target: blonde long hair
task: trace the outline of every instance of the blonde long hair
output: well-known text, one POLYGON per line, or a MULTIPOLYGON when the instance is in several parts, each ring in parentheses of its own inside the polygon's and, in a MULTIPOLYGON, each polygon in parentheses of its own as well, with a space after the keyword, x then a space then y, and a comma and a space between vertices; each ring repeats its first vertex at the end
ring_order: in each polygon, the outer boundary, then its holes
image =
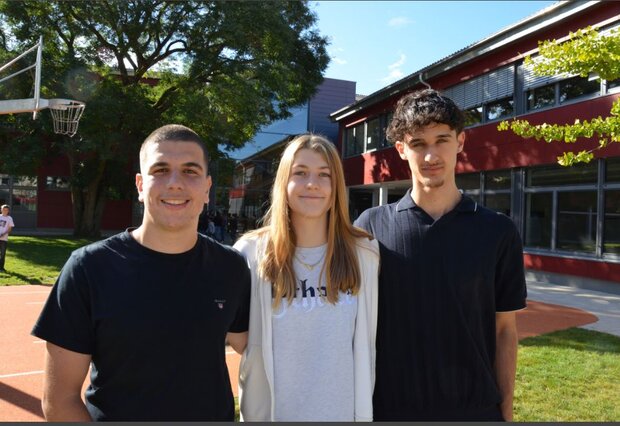
POLYGON ((248 236, 264 236, 266 241, 265 249, 258 266, 259 275, 273 284, 274 307, 278 307, 282 299, 286 298, 289 304, 294 300, 297 285, 293 265, 296 243, 296 237, 290 221, 290 210, 288 205, 287 188, 295 156, 301 149, 308 149, 320 154, 330 167, 332 192, 328 213, 327 236, 327 250, 321 275, 326 273, 327 300, 334 305, 338 300, 339 292, 351 291, 352 294, 357 294, 360 287, 360 274, 356 252, 356 237, 372 238, 368 233, 352 225, 350 221, 343 168, 336 148, 333 143, 320 136, 311 133, 298 136, 288 143, 281 157, 271 193, 271 205, 265 215, 263 228, 250 232, 248 236))

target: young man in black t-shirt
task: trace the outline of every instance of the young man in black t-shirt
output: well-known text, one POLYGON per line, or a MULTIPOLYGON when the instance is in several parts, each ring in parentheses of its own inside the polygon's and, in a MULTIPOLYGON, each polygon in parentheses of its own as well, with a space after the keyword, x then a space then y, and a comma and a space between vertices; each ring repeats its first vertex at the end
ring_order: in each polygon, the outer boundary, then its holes
POLYGON ((373 400, 375 421, 461 421, 512 420, 517 346, 516 310, 524 309, 526 295, 521 240, 517 229, 509 218, 478 205, 474 200, 461 194, 455 183, 455 165, 464 145, 463 114, 451 100, 430 89, 404 96, 398 103, 386 134, 402 159, 408 162, 412 177, 412 187, 399 202, 366 210, 354 223, 372 233, 380 241, 381 265, 379 288, 376 382, 373 400))
POLYGON ((225 341, 242 353, 248 327, 250 276, 245 261, 233 250, 197 233, 198 218, 208 198, 211 181, 207 168, 208 156, 203 141, 191 129, 178 125, 168 125, 154 131, 144 142, 140 151, 140 171, 135 178, 140 201, 144 203, 143 222, 139 227, 76 250, 65 265, 33 330, 33 334, 47 341, 43 403, 44 413, 48 421, 230 421, 234 419, 234 402, 226 364, 225 341), (83 403, 80 393, 90 366, 91 374, 83 403))

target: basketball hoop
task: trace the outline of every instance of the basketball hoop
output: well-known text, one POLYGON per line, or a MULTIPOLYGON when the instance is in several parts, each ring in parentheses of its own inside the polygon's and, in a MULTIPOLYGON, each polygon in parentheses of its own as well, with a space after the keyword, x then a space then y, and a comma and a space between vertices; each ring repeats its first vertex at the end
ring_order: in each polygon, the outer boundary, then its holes
POLYGON ((27 55, 36 50, 36 54, 35 63, 19 70, 6 77, 0 79, 0 83, 17 76, 35 67, 34 93, 32 98, 20 99, 0 100, 0 114, 11 114, 29 112, 33 112, 33 119, 36 119, 39 111, 44 109, 49 108, 51 112, 53 122, 54 132, 72 137, 76 134, 79 122, 85 107, 85 103, 79 101, 67 99, 44 99, 40 97, 41 81, 42 47, 43 39, 41 35, 37 44, 12 60, 5 64, 0 64, 0 73, 12 66, 27 55))
POLYGON ((73 100, 61 100, 51 99, 48 107, 51 113, 53 122, 54 133, 66 135, 72 137, 76 134, 79 122, 85 107, 85 103, 73 100))

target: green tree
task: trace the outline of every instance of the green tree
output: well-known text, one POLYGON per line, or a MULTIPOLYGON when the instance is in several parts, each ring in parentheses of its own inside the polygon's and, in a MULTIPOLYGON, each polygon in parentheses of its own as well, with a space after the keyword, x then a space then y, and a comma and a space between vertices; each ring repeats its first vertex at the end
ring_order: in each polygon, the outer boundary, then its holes
MULTIPOLYGON (((607 35, 600 34, 594 29, 590 27, 569 33, 568 41, 562 43, 552 40, 539 42, 539 56, 535 61, 528 55, 524 62, 533 69, 534 73, 539 75, 578 74, 583 77, 594 75, 609 81, 620 78, 620 29, 615 29, 607 35)), ((580 162, 589 162, 594 158, 593 151, 607 147, 611 143, 620 141, 620 99, 614 102, 610 111, 610 115, 604 118, 600 117, 582 121, 578 119, 572 124, 559 125, 545 123, 533 126, 526 120, 503 121, 498 126, 498 130, 511 130, 520 137, 542 140, 548 143, 555 142, 576 143, 579 138, 598 138, 598 146, 594 149, 575 152, 569 151, 558 157, 558 163, 567 166, 580 162)))
POLYGON ((314 94, 329 60, 326 51, 327 40, 317 32, 315 16, 305 1, 238 2, 234 1, 88 0, 39 2, 35 0, 14 1, 0 0, 0 55, 22 51, 44 35, 42 98, 68 97, 86 102, 87 106, 76 136, 71 139, 52 134, 48 116, 33 124, 26 115, 0 117, 13 122, 22 133, 18 140, 5 134, 3 145, 13 145, 0 161, 3 170, 33 169, 50 153, 66 154, 71 166, 71 184, 76 236, 98 236, 105 200, 115 197, 126 197, 133 191, 131 174, 140 144, 150 131, 164 123, 177 122, 193 127, 204 139, 214 159, 220 157, 217 146, 240 147, 253 136, 262 125, 290 115, 289 108, 302 104, 314 94))

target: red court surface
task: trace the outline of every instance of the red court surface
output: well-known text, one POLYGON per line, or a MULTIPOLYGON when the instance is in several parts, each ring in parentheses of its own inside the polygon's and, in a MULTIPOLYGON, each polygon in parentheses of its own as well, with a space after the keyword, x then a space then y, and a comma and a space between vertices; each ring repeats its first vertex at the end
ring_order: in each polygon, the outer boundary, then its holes
MULTIPOLYGON (((51 288, 47 286, 31 285, 0 287, 0 422, 15 421, 44 421, 40 405, 41 390, 43 378, 44 350, 45 343, 30 335, 30 331, 41 310, 51 288)), ((593 315, 581 310, 561 306, 529 301, 527 310, 521 311, 517 314, 520 338, 527 337, 556 330, 595 322, 597 318, 593 315)), ((234 391, 236 395, 239 356, 229 349, 228 364, 234 391)))

